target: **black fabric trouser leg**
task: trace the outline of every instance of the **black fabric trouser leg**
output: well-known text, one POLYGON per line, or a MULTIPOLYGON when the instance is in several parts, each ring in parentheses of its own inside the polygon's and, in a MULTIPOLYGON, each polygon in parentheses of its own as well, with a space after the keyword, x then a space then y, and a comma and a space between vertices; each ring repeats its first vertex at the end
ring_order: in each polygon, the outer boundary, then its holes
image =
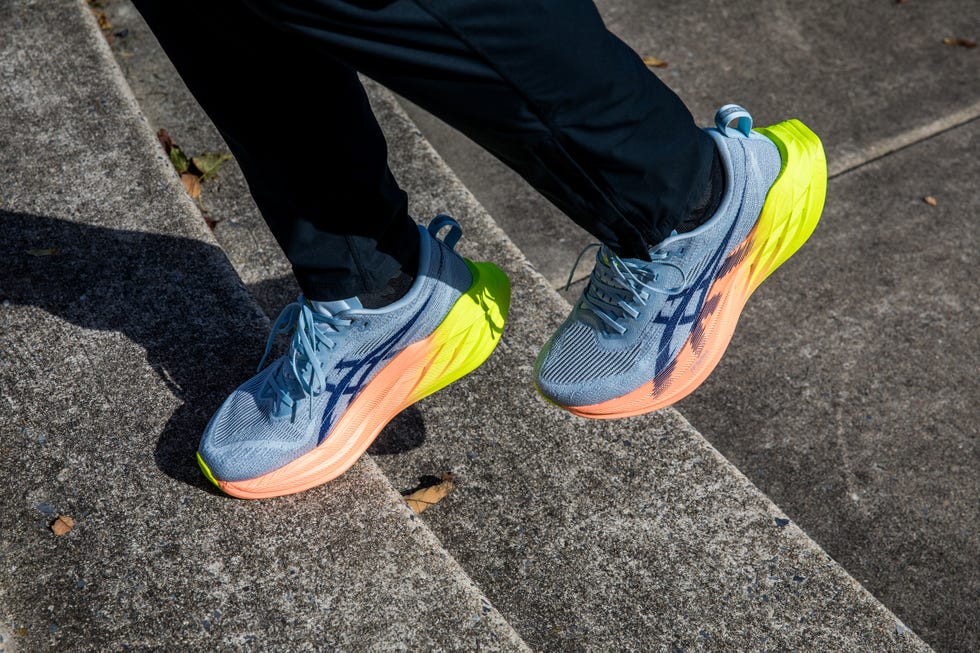
POLYGON ((606 30, 592 2, 582 0, 245 0, 254 14, 237 1, 137 0, 138 6, 187 83, 222 132, 242 166, 260 208, 295 269, 305 293, 316 299, 335 299, 378 288, 414 255, 415 239, 402 194, 387 167, 385 145, 353 70, 364 72, 458 128, 517 171, 575 221, 624 256, 646 257, 648 248, 663 239, 704 194, 714 149, 678 98, 644 66, 637 55, 606 30), (212 67, 194 59, 195 39, 210 43, 209 52, 220 52, 212 67))
POLYGON ((407 198, 388 169, 386 144, 354 69, 323 52, 305 47, 302 40, 269 26, 238 0, 135 0, 135 3, 187 85, 222 134, 242 168, 260 211, 293 267, 300 286, 310 299, 339 299, 381 287, 399 270, 400 264, 417 258, 417 230, 407 213, 407 198))

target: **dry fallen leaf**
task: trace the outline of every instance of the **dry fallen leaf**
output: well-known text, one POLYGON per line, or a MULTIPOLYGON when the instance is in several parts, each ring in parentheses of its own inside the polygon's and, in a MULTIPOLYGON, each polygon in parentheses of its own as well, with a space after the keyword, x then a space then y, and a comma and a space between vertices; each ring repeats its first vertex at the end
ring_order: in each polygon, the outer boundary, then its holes
POLYGON ((650 67, 660 68, 664 68, 668 66, 668 62, 651 56, 644 56, 642 60, 644 64, 650 67))
POLYGON ((442 475, 442 480, 435 485, 418 490, 405 497, 405 501, 414 512, 418 514, 445 498, 454 488, 454 475, 450 473, 442 475))
POLYGON ((957 46, 961 46, 968 49, 972 49, 977 47, 977 42, 968 39, 948 37, 943 39, 943 43, 947 45, 957 46))
POLYGON ((103 3, 90 0, 88 2, 91 11, 96 18, 98 24, 105 38, 111 46, 114 40, 114 36, 111 32, 113 27, 104 11, 100 11, 105 7, 103 3))
POLYGON ((923 198, 923 202, 930 206, 934 206, 938 205, 936 200, 933 196, 929 195, 924 197, 923 198))
POLYGON ((215 174, 222 164, 231 158, 231 155, 227 153, 209 152, 191 158, 191 160, 194 166, 200 173, 202 181, 215 174))
POLYGON ((54 256, 58 254, 60 250, 54 249, 31 249, 26 251, 27 254, 35 257, 54 256))
POLYGON ((221 165, 232 158, 231 154, 216 152, 207 152, 200 155, 191 157, 183 152, 166 129, 160 128, 156 135, 158 140, 181 179, 186 191, 192 199, 198 200, 198 205, 206 222, 211 230, 220 221, 209 216, 201 199, 201 184, 214 175, 221 165))
POLYGON ((169 157, 173 165, 179 174, 182 174, 189 171, 190 161, 178 146, 174 145, 169 151, 169 157))
POLYGON ((183 183, 185 188, 192 199, 197 199, 200 195, 201 191, 200 180, 199 176, 186 172, 180 175, 181 180, 183 183))
POLYGON ((175 146, 175 143, 172 137, 166 129, 162 128, 158 130, 157 135, 158 140, 165 151, 168 155, 170 151, 175 146))
POLYGON ((61 515, 51 524, 51 529, 55 536, 62 536, 71 531, 74 525, 74 520, 69 516, 65 515, 61 515))

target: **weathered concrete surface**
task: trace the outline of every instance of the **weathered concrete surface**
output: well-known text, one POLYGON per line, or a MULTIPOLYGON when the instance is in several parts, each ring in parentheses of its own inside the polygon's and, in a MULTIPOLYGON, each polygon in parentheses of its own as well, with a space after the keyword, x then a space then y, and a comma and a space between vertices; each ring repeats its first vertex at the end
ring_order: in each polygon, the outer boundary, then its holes
POLYGON ((976 277, 980 264, 979 120, 832 180, 823 223, 803 252, 764 284, 750 302, 727 357, 708 384, 677 406, 697 428, 868 588, 937 649, 971 651, 980 650, 980 422, 980 286, 976 277), (937 199, 935 208, 921 201, 927 194, 937 199))
MULTIPOLYGON (((947 358, 916 355, 920 382, 934 378, 930 391, 896 393, 873 408, 886 412, 865 423, 868 386, 873 369, 876 387, 901 386, 908 371, 901 355, 877 355, 892 343, 878 330, 884 317, 898 330, 898 314, 848 317, 848 328, 864 342, 867 351, 846 378, 826 378, 836 389, 833 410, 772 399, 772 389, 803 366, 813 371, 812 360, 799 356, 801 342, 818 354, 829 355, 813 343, 827 340, 826 323, 797 322, 789 303, 810 290, 813 281, 803 273, 782 281, 798 260, 821 264, 823 300, 831 305, 852 295, 868 298, 883 294, 878 278, 866 271, 901 265, 882 245, 835 249, 834 225, 891 219, 897 206, 885 209, 869 199, 882 191, 909 203, 898 206, 908 221, 894 227, 894 238, 912 246, 925 239, 940 251, 961 252, 962 231, 914 223, 921 196, 934 192, 908 164, 910 155, 966 185, 966 191, 946 198, 939 208, 953 215, 975 216, 977 169, 970 152, 978 143, 975 131, 956 128, 948 138, 967 149, 914 149, 916 156, 903 153, 887 177, 862 177, 864 183, 831 181, 827 213, 812 242, 753 299, 740 329, 752 329, 756 336, 738 335, 726 360, 703 389, 679 406, 696 428, 926 640, 946 649, 976 650, 980 639, 976 554, 978 547, 976 461, 951 472, 948 464, 961 449, 920 448, 922 434, 938 431, 941 439, 974 452, 978 410, 962 403, 977 391, 975 385, 939 382, 944 376, 976 378, 977 339, 959 339, 962 355, 947 358), (889 480, 859 480, 861 504, 854 503, 843 489, 855 463, 860 474, 889 480), (960 412, 945 415, 921 409, 928 397, 942 398, 933 407, 958 403, 960 412), (778 314, 758 304, 771 293, 784 293, 778 314), (878 457, 886 443, 891 463, 916 461, 902 473, 878 457), (856 424, 879 435, 847 438, 856 424), (937 493, 947 492, 951 507, 935 505, 937 493), (885 180, 888 190, 868 189, 885 180)), ((610 27, 642 54, 667 59, 669 67, 656 72, 683 98, 703 125, 719 105, 736 100, 751 109, 759 125, 796 115, 810 124, 824 139, 832 172, 840 172, 980 116, 980 51, 943 45, 946 35, 977 39, 976 4, 965 0, 923 3, 676 3, 603 0, 599 5, 610 27)), ((405 105, 415 122, 470 190, 555 288, 564 283, 580 248, 593 240, 493 157, 417 108, 405 105)), ((934 303, 931 316, 940 324, 954 324, 968 297, 977 297, 976 283, 963 282, 942 293, 959 304, 934 303)), ((936 279, 962 268, 957 254, 934 258, 936 279)), ((924 271, 921 267, 907 270, 907 283, 914 284, 924 271)), ((575 273, 578 280, 588 275, 592 262, 586 259, 575 273)), ((574 302, 583 288, 580 282, 562 295, 574 302)), ((904 294, 917 308, 923 296, 904 294)))
POLYGON ((707 443, 675 410, 613 423, 576 419, 541 400, 531 386, 531 364, 544 338, 563 320, 567 307, 428 146, 390 96, 374 92, 375 109, 390 141, 393 167, 412 195, 417 216, 448 209, 460 218, 466 231, 459 247, 467 257, 499 262, 513 281, 511 318, 499 350, 481 370, 419 404, 423 428, 402 438, 416 446, 376 460, 396 486, 411 487, 420 468, 432 474, 453 470, 460 486, 439 508, 423 515, 438 536, 532 647, 551 650, 632 648, 787 649, 837 650, 925 648, 893 615, 862 588, 707 443))
MULTIPOLYGON (((572 419, 543 404, 529 388, 530 363, 543 335, 561 317, 562 304, 526 267, 526 262, 430 151, 388 95, 373 88, 376 107, 392 143, 393 165, 412 192, 414 214, 426 216, 447 208, 456 213, 470 232, 463 246, 471 256, 502 260, 515 282, 514 316, 500 351, 485 368, 395 421, 372 452, 400 487, 414 486, 419 475, 456 470, 462 486, 426 518, 490 587, 534 646, 542 648, 695 645, 773 647, 815 645, 914 648, 922 644, 792 525, 774 521, 779 512, 718 456, 673 412, 623 425, 591 424, 572 419)), ((248 258, 247 242, 222 239, 235 261, 248 258)), ((279 284, 275 269, 268 271, 263 288, 279 284)), ((243 223, 245 228, 261 232, 262 226, 243 223)))
POLYGON ((193 449, 209 415, 231 388, 250 373, 268 325, 190 204, 138 111, 83 3, 10 1, 0 5, 0 171, 0 486, 0 646, 3 650, 252 649, 272 650, 525 648, 520 640, 427 529, 410 512, 371 460, 363 461, 337 483, 299 496, 264 502, 237 502, 210 491, 193 463, 193 449), (74 517, 74 530, 58 538, 47 527, 58 513, 74 517))

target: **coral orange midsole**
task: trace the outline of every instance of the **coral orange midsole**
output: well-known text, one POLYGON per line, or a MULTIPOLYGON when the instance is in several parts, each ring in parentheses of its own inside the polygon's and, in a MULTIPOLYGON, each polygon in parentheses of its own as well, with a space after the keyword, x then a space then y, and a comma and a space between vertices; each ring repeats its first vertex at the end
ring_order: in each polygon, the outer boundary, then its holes
POLYGON ((703 312, 695 323, 691 333, 672 363, 653 380, 622 396, 591 405, 566 407, 572 413, 588 418, 609 419, 643 414, 671 405, 691 393, 705 380, 721 359, 731 339, 741 312, 750 295, 768 276, 802 246, 816 228, 823 207, 827 180, 825 155, 818 137, 798 120, 790 120, 758 131, 773 141, 779 150, 782 161, 781 171, 768 193, 759 218, 750 234, 726 257, 718 276, 706 295, 703 306, 713 306, 712 310, 703 312))
POLYGON ((509 308, 510 288, 506 275, 492 263, 467 262, 473 277, 473 284, 455 303, 439 326, 426 338, 405 348, 383 367, 351 403, 324 440, 317 447, 282 467, 259 477, 242 481, 226 481, 215 478, 198 453, 198 462, 206 477, 225 492, 235 497, 253 499, 297 493, 325 483, 341 475, 363 454, 388 422, 408 406, 457 380, 478 367, 489 357, 499 341, 509 308))

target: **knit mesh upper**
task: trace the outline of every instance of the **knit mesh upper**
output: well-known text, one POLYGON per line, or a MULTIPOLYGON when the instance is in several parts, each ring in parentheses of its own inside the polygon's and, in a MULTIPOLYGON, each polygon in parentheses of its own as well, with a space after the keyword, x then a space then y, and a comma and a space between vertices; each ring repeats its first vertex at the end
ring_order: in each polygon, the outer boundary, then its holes
POLYGON ((651 250, 652 262, 618 258, 604 246, 599 250, 589 283, 569 316, 543 348, 535 364, 535 380, 541 393, 563 406, 588 405, 619 397, 649 382, 669 366, 689 336, 709 290, 727 256, 748 235, 759 216, 768 190, 779 174, 781 160, 774 143, 754 132, 751 138, 730 138, 713 129, 707 130, 716 142, 726 173, 726 189, 717 213, 699 228, 683 234, 674 234, 651 250), (634 317, 616 303, 622 298, 640 313, 634 317), (632 284, 640 299, 627 290, 631 274, 636 280, 632 284))

